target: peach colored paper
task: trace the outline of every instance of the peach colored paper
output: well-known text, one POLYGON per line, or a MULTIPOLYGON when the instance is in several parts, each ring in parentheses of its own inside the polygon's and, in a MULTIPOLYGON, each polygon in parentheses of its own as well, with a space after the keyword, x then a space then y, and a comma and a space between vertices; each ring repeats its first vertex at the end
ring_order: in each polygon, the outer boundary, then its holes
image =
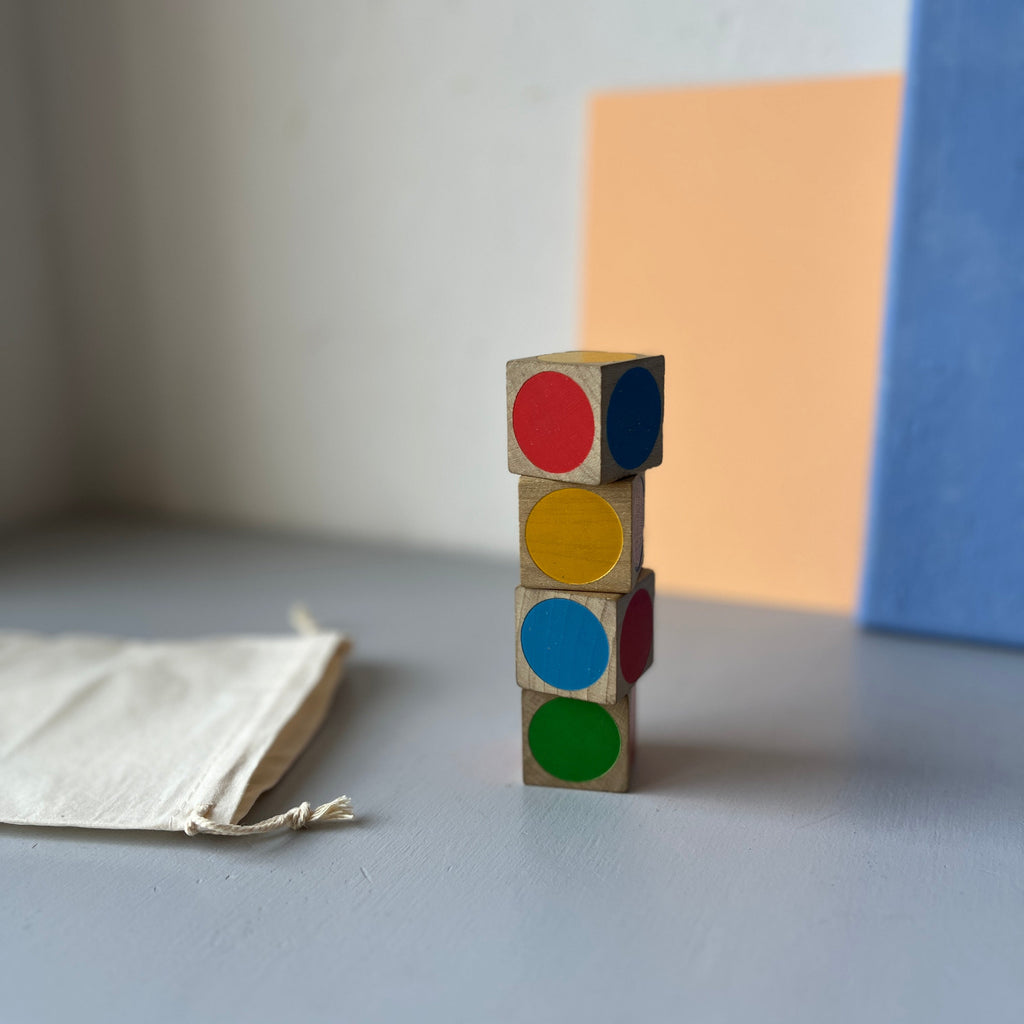
POLYGON ((852 609, 860 571, 879 338, 901 88, 897 75, 599 96, 593 101, 582 347, 666 354, 665 462, 648 480, 648 543, 656 557, 661 588, 716 597, 840 611, 852 609))

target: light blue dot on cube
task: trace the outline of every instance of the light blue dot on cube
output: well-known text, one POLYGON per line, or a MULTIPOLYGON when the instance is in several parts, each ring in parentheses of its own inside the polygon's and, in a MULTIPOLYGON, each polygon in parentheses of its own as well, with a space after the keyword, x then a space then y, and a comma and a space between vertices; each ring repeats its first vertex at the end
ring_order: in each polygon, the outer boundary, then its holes
POLYGON ((575 691, 591 686, 602 676, 608 666, 610 651, 607 635, 598 618, 581 603, 562 598, 545 599, 534 606, 526 616, 520 630, 521 649, 532 671, 548 685, 564 690, 575 691))

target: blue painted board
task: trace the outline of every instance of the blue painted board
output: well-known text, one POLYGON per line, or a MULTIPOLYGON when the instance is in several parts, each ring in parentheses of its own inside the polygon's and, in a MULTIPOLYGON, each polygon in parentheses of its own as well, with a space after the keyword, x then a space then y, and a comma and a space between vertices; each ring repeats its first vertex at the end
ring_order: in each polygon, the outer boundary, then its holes
POLYGON ((1020 0, 919 0, 915 8, 905 107, 882 366, 870 527, 860 617, 867 626, 1010 644, 1024 644, 1024 2, 1020 0))

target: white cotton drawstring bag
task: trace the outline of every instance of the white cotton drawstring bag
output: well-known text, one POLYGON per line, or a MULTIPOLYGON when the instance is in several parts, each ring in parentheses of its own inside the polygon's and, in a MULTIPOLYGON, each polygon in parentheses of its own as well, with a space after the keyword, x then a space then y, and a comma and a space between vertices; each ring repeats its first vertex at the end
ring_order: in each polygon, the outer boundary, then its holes
POLYGON ((0 822, 25 825, 182 831, 190 834, 245 835, 353 818, 347 796, 311 810, 307 803, 255 825, 238 825, 260 794, 276 783, 322 723, 340 678, 349 642, 341 633, 315 631, 307 612, 293 616, 306 635, 275 637, 241 636, 182 642, 141 642, 85 635, 42 636, 24 632, 0 633, 0 822))

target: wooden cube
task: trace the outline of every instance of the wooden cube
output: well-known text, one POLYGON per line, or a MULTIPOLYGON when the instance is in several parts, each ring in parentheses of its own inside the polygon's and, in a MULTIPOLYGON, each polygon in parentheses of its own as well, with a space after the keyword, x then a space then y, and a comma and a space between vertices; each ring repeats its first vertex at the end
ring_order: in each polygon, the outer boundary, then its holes
POLYGON ((520 560, 522 586, 537 588, 625 594, 631 591, 636 583, 643 560, 644 478, 640 475, 608 484, 592 486, 568 486, 556 481, 523 476, 519 482, 520 560))
POLYGON ((520 688, 612 706, 625 694, 653 662, 653 626, 654 572, 644 568, 633 591, 626 595, 546 590, 521 587, 516 589, 516 677, 520 688))
POLYGON ((507 411, 509 471, 517 474, 587 484, 603 484, 660 465, 662 458, 662 428, 664 397, 664 357, 584 351, 559 353, 514 360, 507 363, 507 411))
POLYGON ((529 785, 618 792, 626 792, 629 788, 634 746, 634 692, 628 693, 617 703, 609 707, 587 701, 522 690, 523 782, 529 785))

